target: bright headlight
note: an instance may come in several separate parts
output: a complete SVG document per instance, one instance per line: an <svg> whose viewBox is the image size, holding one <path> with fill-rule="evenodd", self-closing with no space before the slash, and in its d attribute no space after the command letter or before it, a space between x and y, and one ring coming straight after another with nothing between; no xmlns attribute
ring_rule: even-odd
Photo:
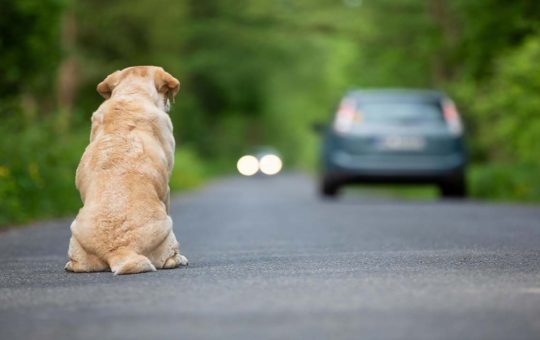
<svg viewBox="0 0 540 340"><path fill-rule="evenodd" d="M269 154L264 156L260 159L259 164L260 169L264 174L269 175L274 175L278 173L279 173L282 168L282 163L281 159L277 156L272 154Z"/></svg>
<svg viewBox="0 0 540 340"><path fill-rule="evenodd" d="M255 157L251 155L245 155L238 160L237 164L237 168L240 174L244 175L245 176L251 176L255 174L259 169L259 163L256 157Z"/></svg>

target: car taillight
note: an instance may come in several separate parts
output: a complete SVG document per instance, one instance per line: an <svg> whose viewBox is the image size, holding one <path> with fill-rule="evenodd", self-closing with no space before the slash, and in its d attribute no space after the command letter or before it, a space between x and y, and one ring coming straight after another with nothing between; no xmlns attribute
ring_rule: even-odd
<svg viewBox="0 0 540 340"><path fill-rule="evenodd" d="M352 127L357 119L356 114L357 116L356 109L356 103L351 100L343 100L340 105L336 114L334 124L334 128L337 132L344 133L350 131Z"/></svg>
<svg viewBox="0 0 540 340"><path fill-rule="evenodd" d="M463 132L463 127L459 113L455 105L452 101L447 100L443 104L443 112L444 118L451 133L455 135L461 135Z"/></svg>

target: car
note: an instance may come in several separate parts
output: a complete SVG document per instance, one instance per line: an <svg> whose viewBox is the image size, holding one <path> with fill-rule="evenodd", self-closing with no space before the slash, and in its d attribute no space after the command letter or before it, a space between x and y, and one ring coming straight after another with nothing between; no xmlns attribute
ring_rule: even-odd
<svg viewBox="0 0 540 340"><path fill-rule="evenodd" d="M320 193L326 197L336 197L343 186L356 183L412 183L423 184L430 183L438 186L443 197L461 198L466 196L466 177L467 155L463 125L458 111L452 99L442 92L433 90L387 89L373 89L348 91L341 100L334 114L332 123L324 126L318 125L318 130L324 133L321 155Z"/></svg>

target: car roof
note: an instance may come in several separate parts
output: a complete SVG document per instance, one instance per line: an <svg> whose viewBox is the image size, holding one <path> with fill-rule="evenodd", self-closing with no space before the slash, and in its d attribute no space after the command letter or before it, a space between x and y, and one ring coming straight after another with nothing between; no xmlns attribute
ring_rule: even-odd
<svg viewBox="0 0 540 340"><path fill-rule="evenodd" d="M378 101L382 100L386 101L427 102L439 102L448 97L442 92L437 90L421 89L355 89L347 92L344 98L352 98L358 101Z"/></svg>

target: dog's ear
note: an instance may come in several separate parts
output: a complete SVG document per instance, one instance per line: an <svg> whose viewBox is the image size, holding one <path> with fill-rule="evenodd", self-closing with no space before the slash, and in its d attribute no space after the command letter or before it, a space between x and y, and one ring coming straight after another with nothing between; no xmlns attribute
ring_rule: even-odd
<svg viewBox="0 0 540 340"><path fill-rule="evenodd" d="M118 84L120 79L120 71L115 71L115 72L109 75L101 82L97 85L97 91L100 95L106 99L110 98L113 90Z"/></svg>
<svg viewBox="0 0 540 340"><path fill-rule="evenodd" d="M162 69L158 68L155 73L155 85L158 92L166 95L167 96L172 97L174 103L174 99L180 88L180 82L175 78L171 75Z"/></svg>

